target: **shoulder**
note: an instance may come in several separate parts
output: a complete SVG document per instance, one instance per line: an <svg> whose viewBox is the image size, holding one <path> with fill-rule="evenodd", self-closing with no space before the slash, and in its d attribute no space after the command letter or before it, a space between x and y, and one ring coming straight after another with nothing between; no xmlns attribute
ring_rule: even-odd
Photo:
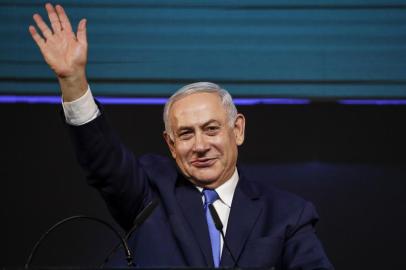
<svg viewBox="0 0 406 270"><path fill-rule="evenodd" d="M305 204L306 200L299 196L295 194L285 190L280 189L276 187L272 184L272 178L266 175L262 175L261 177L251 175L246 169L239 167L238 171L239 171L240 178L245 184L251 188L253 193L265 200L269 202L280 204L284 204L288 202L290 205L294 205L299 206Z"/></svg>
<svg viewBox="0 0 406 270"><path fill-rule="evenodd" d="M177 179L178 171L176 164L171 158L165 156L154 154L143 154L145 155L139 156L138 160L139 164L152 182L163 182L162 179L172 179L174 182Z"/></svg>
<svg viewBox="0 0 406 270"><path fill-rule="evenodd" d="M142 165L145 166L152 166L156 165L163 166L168 166L172 164L173 166L173 164L172 160L168 157L156 154L151 153L147 153L140 156L139 155L139 160Z"/></svg>
<svg viewBox="0 0 406 270"><path fill-rule="evenodd" d="M303 207L307 203L308 203L305 199L298 195L285 190L283 190L273 186L272 184L258 181L252 181L252 183L259 191L260 196L265 200L277 206L293 208L299 208Z"/></svg>
<svg viewBox="0 0 406 270"><path fill-rule="evenodd" d="M294 224L303 214L308 215L310 219L315 219L315 223L318 218L312 203L306 200L300 196L296 194L274 187L269 184L265 185L260 182L252 182L260 191L260 197L264 204L264 209L274 216L288 217L292 218L291 223Z"/></svg>
<svg viewBox="0 0 406 270"><path fill-rule="evenodd" d="M262 202L262 206L265 214L269 217L273 217L277 220L285 220L290 226L294 226L302 219L304 219L311 224L315 225L318 220L318 215L312 203L298 195L285 190L282 190L272 185L272 178L265 176L260 178L251 176L244 170L242 170L240 179L245 182L246 185L250 186L253 191L257 194L258 199Z"/></svg>
<svg viewBox="0 0 406 270"><path fill-rule="evenodd" d="M168 157L156 154L148 153L142 155L138 157L139 164L146 170L159 171L165 172L170 171L176 171L176 165L174 161Z"/></svg>

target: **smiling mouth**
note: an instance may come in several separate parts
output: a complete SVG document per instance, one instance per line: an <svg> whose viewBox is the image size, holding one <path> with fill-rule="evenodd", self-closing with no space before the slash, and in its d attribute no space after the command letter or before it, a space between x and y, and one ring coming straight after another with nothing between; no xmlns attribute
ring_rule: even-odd
<svg viewBox="0 0 406 270"><path fill-rule="evenodd" d="M212 166L215 162L217 160L214 158L200 158L192 161L191 164L195 167L201 168L208 167Z"/></svg>

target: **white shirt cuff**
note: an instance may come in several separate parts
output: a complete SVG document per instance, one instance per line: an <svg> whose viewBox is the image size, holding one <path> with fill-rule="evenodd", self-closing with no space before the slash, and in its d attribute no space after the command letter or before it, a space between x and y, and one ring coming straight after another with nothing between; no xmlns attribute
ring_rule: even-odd
<svg viewBox="0 0 406 270"><path fill-rule="evenodd" d="M71 102L62 102L63 109L66 121L69 124L77 126L85 124L93 120L100 115L100 110L95 102L89 86L85 94L79 98Z"/></svg>

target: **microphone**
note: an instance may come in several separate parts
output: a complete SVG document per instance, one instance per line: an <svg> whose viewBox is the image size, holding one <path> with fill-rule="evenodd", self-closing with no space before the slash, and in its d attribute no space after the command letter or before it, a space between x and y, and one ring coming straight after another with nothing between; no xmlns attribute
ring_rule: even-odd
<svg viewBox="0 0 406 270"><path fill-rule="evenodd" d="M138 227L144 223L146 219L150 216L157 206L159 205L160 201L158 198L154 198L136 217L134 220L133 224L134 224L132 228L130 229L126 235L126 239L128 240L131 235Z"/></svg>
<svg viewBox="0 0 406 270"><path fill-rule="evenodd" d="M220 233L222 237L224 245L225 249L226 248L230 255L234 263L233 268L239 268L237 264L237 262L230 249L226 241L223 231L223 225L219 217L217 212L214 207L213 204L209 204L208 206L212 217L216 228Z"/></svg>
<svg viewBox="0 0 406 270"><path fill-rule="evenodd" d="M132 266L133 262L132 261L132 255L128 246L125 238L121 235L119 231L114 228L111 224L101 219L93 217L80 215L78 216L72 216L64 219L58 222L48 229L40 238L36 243L31 251L24 267L26 269L28 269L40 245L45 238L53 231L57 228L64 224L68 222L77 220L81 219L93 221L103 225L109 229L120 239L121 243L124 247L125 256L128 263L128 266Z"/></svg>
<svg viewBox="0 0 406 270"><path fill-rule="evenodd" d="M146 207L138 214L134 220L133 225L133 227L129 230L125 236L125 239L128 240L134 231L145 222L145 221L152 213L159 204L160 203L160 199L156 198L149 203L148 203ZM121 247L122 243L119 242L116 246L112 248L108 255L100 266L100 268L103 268L108 261L109 261L111 257L117 250L117 249Z"/></svg>

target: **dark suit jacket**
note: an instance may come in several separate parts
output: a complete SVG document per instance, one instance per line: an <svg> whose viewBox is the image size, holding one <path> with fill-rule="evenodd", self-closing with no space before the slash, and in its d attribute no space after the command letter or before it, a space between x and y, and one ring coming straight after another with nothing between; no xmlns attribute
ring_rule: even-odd
<svg viewBox="0 0 406 270"><path fill-rule="evenodd" d="M69 126L76 148L79 161L87 171L89 183L98 189L104 198L113 216L124 229L130 228L136 215L155 197L159 197L161 202L150 217L139 229L130 240L130 245L134 251L136 264L141 267L188 266L199 267L213 267L208 230L203 208L201 195L197 189L179 173L175 164L170 158L154 155L147 155L137 158L121 144L102 116L89 123L78 127ZM332 269L314 230L314 225L319 220L312 204L294 195L271 188L267 179L252 179L239 168L240 179L235 192L227 228L226 239L232 253L236 259L239 267L275 267L282 269ZM233 261L226 248L222 250L221 267L233 267Z"/></svg>

